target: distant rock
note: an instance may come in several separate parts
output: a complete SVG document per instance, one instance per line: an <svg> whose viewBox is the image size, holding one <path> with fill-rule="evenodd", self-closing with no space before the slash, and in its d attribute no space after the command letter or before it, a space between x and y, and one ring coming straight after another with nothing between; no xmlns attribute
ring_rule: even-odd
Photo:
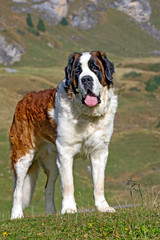
<svg viewBox="0 0 160 240"><path fill-rule="evenodd" d="M106 12L106 6L108 6L124 12L137 22L138 26L144 30L155 38L160 41L160 30L158 29L150 23L150 18L152 11L149 0L113 0L110 4L106 4L104 0L92 0L88 1L82 5L82 4L77 3L75 10L68 16L70 24L74 27L79 27L85 30L95 27L98 24L101 12ZM68 10L71 2L77 1L73 0L12 0L15 6L11 6L12 10L18 13L30 13L34 12L33 9L37 11L40 16L51 25L57 25L62 19L68 15Z"/></svg>
<svg viewBox="0 0 160 240"><path fill-rule="evenodd" d="M9 68L5 68L5 70L9 73L16 73L18 71L15 69Z"/></svg>
<svg viewBox="0 0 160 240"><path fill-rule="evenodd" d="M102 3L103 0L89 0L92 2L97 5L101 3Z"/></svg>
<svg viewBox="0 0 160 240"><path fill-rule="evenodd" d="M26 0L13 0L13 2L20 3L26 3L28 1Z"/></svg>
<svg viewBox="0 0 160 240"><path fill-rule="evenodd" d="M50 1L46 1L42 3L32 5L32 8L37 9L38 9L42 14L43 12L45 17L45 13L51 18L53 18L59 21L64 17L66 17L66 16L68 12L68 5L67 0L48 0Z"/></svg>
<svg viewBox="0 0 160 240"><path fill-rule="evenodd" d="M94 16L95 15L92 15L91 11L87 10L88 9L83 9L81 6L78 10L74 11L72 15L70 15L70 22L73 27L79 27L83 29L84 30L86 30L93 27L98 23L99 17L98 15Z"/></svg>
<svg viewBox="0 0 160 240"><path fill-rule="evenodd" d="M137 22L138 26L151 35L159 41L160 41L160 30L150 23L150 18L152 11L151 7L148 1L146 0L119 0L112 2L109 6L117 9L118 10L125 12L126 14L130 16Z"/></svg>
<svg viewBox="0 0 160 240"><path fill-rule="evenodd" d="M11 0L17 4L14 6L12 6L12 10L18 13L24 12L31 13L33 9L36 10L41 13L41 17L52 25L55 25L68 15L69 3L75 1L73 0L27 0ZM103 0L91 0L90 3L86 4L85 8L84 8L80 5L79 7L78 4L76 10L74 10L72 14L69 16L71 25L74 27L78 26L85 30L86 30L93 27L97 24L99 20L99 16L98 12L106 11L106 7L100 7ZM19 4L23 2L25 4ZM96 15L95 13L96 10Z"/></svg>
<svg viewBox="0 0 160 240"><path fill-rule="evenodd" d="M0 63L6 66L14 63L20 61L21 57L24 52L24 51L23 47L19 44L17 43L13 43L11 44L6 41L4 37L5 36L0 35Z"/></svg>
<svg viewBox="0 0 160 240"><path fill-rule="evenodd" d="M0 25L0 31L3 31L4 29L4 27Z"/></svg>
<svg viewBox="0 0 160 240"><path fill-rule="evenodd" d="M87 30L87 29L95 27L98 24L99 20L99 16L98 12L102 12L106 11L106 8L104 7L99 7L94 4L86 4L86 7L84 8L80 7L72 13L73 14L69 16L70 18L70 24L74 27L79 27L83 29L83 30ZM96 10L96 15L95 13Z"/></svg>
<svg viewBox="0 0 160 240"><path fill-rule="evenodd" d="M32 0L32 2L37 3L39 3L43 1L41 0Z"/></svg>
<svg viewBox="0 0 160 240"><path fill-rule="evenodd" d="M148 22L141 22L143 23L139 23L139 26L144 30L150 34L159 41L160 41L160 30L155 27L155 26Z"/></svg>
<svg viewBox="0 0 160 240"><path fill-rule="evenodd" d="M114 1L110 6L115 8L119 10L124 12L135 19L135 21L140 22L145 22L149 20L152 12L149 2L146 0L116 0L118 1Z"/></svg>
<svg viewBox="0 0 160 240"><path fill-rule="evenodd" d="M54 25L58 23L62 18L67 16L68 12L68 0L44 0L46 1L40 0L31 0L31 2L26 0L11 0L16 3L16 6L13 6L12 9L13 11L18 12L24 12L31 13L32 10L30 9L35 9L39 12L40 12L42 17L46 20L50 22L50 24ZM21 6L23 5L19 3L24 3L23 6ZM17 4L19 4L18 6L17 8Z"/></svg>
<svg viewBox="0 0 160 240"><path fill-rule="evenodd" d="M28 7L20 7L22 8L18 7L12 6L14 7L11 7L12 10L17 13L20 13L25 12L23 13L27 12L25 13L30 13L33 11Z"/></svg>
<svg viewBox="0 0 160 240"><path fill-rule="evenodd" d="M156 56L160 56L160 51L156 50L153 51L149 53L152 54Z"/></svg>

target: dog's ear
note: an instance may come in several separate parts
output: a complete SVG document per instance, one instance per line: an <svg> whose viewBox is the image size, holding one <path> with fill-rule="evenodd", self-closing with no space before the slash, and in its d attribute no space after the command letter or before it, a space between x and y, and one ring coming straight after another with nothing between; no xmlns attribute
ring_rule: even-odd
<svg viewBox="0 0 160 240"><path fill-rule="evenodd" d="M104 53L100 51L93 51L92 54L96 56L102 63L104 70L105 76L105 80L108 86L109 85L112 83L114 70L114 66L112 62L110 62L105 54L106 53Z"/></svg>
<svg viewBox="0 0 160 240"><path fill-rule="evenodd" d="M65 68L65 88L68 89L72 84L73 78L72 80L73 76L72 77L73 73L72 75L73 71L73 67L77 58L80 56L80 53L74 52L76 53L74 53L71 55L70 55L67 66Z"/></svg>

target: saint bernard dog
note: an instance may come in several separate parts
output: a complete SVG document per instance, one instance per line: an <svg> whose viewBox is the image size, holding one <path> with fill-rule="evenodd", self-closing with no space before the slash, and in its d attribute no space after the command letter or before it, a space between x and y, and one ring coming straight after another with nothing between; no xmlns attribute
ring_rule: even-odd
<svg viewBox="0 0 160 240"><path fill-rule="evenodd" d="M117 97L114 93L113 82L114 65L110 62L105 54L100 51L91 51L93 52L74 53L69 57L68 64L65 69L65 79L60 83L56 89L49 89L37 92L30 92L17 104L12 124L10 130L11 160L14 173L14 184L13 203L11 219L19 218L23 217L23 209L28 206L32 198L38 176L39 168L43 168L47 178L45 189L45 211L47 215L56 211L54 200L55 183L59 172L61 180L62 204L61 214L77 212L77 209L74 194L73 174L72 171L74 157L79 153L82 158L86 157L90 159L93 179L95 206L98 211L103 212L115 212L114 208L110 207L105 198L104 193L104 184L105 170L108 154L108 147L113 130L113 124L117 106Z"/></svg>

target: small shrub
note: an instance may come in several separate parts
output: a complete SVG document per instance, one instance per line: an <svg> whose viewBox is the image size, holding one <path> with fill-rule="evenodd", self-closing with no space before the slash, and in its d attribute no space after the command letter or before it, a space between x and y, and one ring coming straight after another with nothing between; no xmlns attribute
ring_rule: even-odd
<svg viewBox="0 0 160 240"><path fill-rule="evenodd" d="M133 91L135 91L140 92L141 90L140 89L136 87L133 87L128 90Z"/></svg>
<svg viewBox="0 0 160 240"><path fill-rule="evenodd" d="M32 28L27 28L28 31L36 36L40 36L40 33L36 30Z"/></svg>
<svg viewBox="0 0 160 240"><path fill-rule="evenodd" d="M130 68L139 69L144 71L148 71L159 72L160 70L160 63L151 64L143 63L140 63L136 64L127 64L123 67Z"/></svg>
<svg viewBox="0 0 160 240"><path fill-rule="evenodd" d="M156 76L150 79L146 82L146 89L145 87L146 91L152 92L156 90L160 84L160 76Z"/></svg>
<svg viewBox="0 0 160 240"><path fill-rule="evenodd" d="M140 77L143 75L140 73L138 73L134 71L124 74L124 78L135 78Z"/></svg>
<svg viewBox="0 0 160 240"><path fill-rule="evenodd" d="M155 63L157 64L150 65L150 70L155 72L159 72L160 70L160 63Z"/></svg>
<svg viewBox="0 0 160 240"><path fill-rule="evenodd" d="M68 22L66 18L64 17L63 17L60 23L62 24L60 25L67 26L68 24Z"/></svg>
<svg viewBox="0 0 160 240"><path fill-rule="evenodd" d="M37 24L37 29L42 32L45 32L46 30L45 25L42 19L39 19L38 26Z"/></svg>
<svg viewBox="0 0 160 240"><path fill-rule="evenodd" d="M157 84L158 85L160 85L160 76L156 76L155 75L154 80Z"/></svg>
<svg viewBox="0 0 160 240"><path fill-rule="evenodd" d="M160 128L160 120L156 126L156 128Z"/></svg>
<svg viewBox="0 0 160 240"><path fill-rule="evenodd" d="M29 27L29 28L33 28L34 26L32 21L31 14L28 13L26 20L27 24Z"/></svg>
<svg viewBox="0 0 160 240"><path fill-rule="evenodd" d="M22 36L26 35L25 34L25 32L21 31L23 30L17 29L17 33L21 35Z"/></svg>

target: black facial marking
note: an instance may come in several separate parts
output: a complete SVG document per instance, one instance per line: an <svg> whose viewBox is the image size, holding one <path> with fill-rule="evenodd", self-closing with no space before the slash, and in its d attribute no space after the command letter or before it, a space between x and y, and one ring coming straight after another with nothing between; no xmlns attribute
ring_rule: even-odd
<svg viewBox="0 0 160 240"><path fill-rule="evenodd" d="M105 75L105 80L107 85L109 86L114 83L111 81L113 80L113 76L112 76L114 72L114 67L113 63L109 61L109 60L105 54L106 53L104 53L100 51L92 51L91 54L92 54L98 58L101 62L103 66Z"/></svg>
<svg viewBox="0 0 160 240"><path fill-rule="evenodd" d="M78 62L79 59L82 54L78 53L74 52L76 53L74 53L69 57L68 64L65 69L65 88L66 90L69 89L70 86L72 86L73 91L76 95L77 93L76 89L78 86L78 82L75 78L77 85L76 87L75 87L71 79L71 77L74 77L70 75L72 75L72 73L73 65L77 63L74 62ZM78 57L75 61L75 56L78 55ZM73 74L75 74L74 71Z"/></svg>
<svg viewBox="0 0 160 240"><path fill-rule="evenodd" d="M78 86L78 81L79 75L80 75L82 71L81 64L78 60L75 66L74 72L73 72L76 83L77 88Z"/></svg>
<svg viewBox="0 0 160 240"><path fill-rule="evenodd" d="M102 56L100 52L99 53L98 58L100 59L103 65L105 73L106 82L108 85L112 82L113 78L113 76L112 76L114 72L114 67L113 63L110 62L105 54Z"/></svg>
<svg viewBox="0 0 160 240"><path fill-rule="evenodd" d="M93 58L93 57L89 60L88 65L91 71L95 73L100 82L101 82L102 77L102 73L101 69L94 59Z"/></svg>

